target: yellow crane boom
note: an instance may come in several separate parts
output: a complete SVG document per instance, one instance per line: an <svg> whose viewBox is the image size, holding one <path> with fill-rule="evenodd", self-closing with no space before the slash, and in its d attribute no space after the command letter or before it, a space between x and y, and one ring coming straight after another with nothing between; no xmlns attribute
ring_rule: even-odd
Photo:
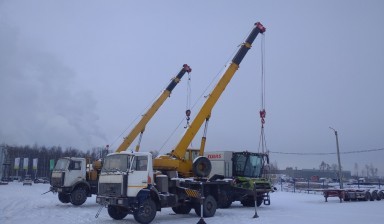
<svg viewBox="0 0 384 224"><path fill-rule="evenodd" d="M170 154L160 156L154 160L154 169L161 170L177 170L181 176L186 176L186 177L194 175L192 171L193 160L185 158L188 147L206 119L208 122L212 109L225 89L239 67L239 65L250 48L253 42L259 33L265 33L265 28L261 23L257 22L249 35L236 54L218 82L210 94L200 110L188 128L183 136ZM204 152L205 142L205 135L202 139L199 155L202 156ZM204 169L204 164L201 164L199 169Z"/></svg>
<svg viewBox="0 0 384 224"><path fill-rule="evenodd" d="M170 95L175 86L178 84L185 73L189 73L191 72L191 68L186 64L184 64L182 69L180 71L177 76L173 78L167 87L146 112L147 113L143 114L141 119L124 139L122 143L115 152L119 152L127 150L134 140L138 135L143 133L146 125L165 101ZM139 151L139 143L136 147L135 152Z"/></svg>

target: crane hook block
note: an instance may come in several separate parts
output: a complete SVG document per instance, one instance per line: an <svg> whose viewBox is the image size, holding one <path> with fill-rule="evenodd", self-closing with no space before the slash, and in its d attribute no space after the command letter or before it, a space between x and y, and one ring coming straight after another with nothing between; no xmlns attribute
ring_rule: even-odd
<svg viewBox="0 0 384 224"><path fill-rule="evenodd" d="M258 113L260 113L260 118L265 118L266 116L266 112L264 108L263 110L262 110Z"/></svg>
<svg viewBox="0 0 384 224"><path fill-rule="evenodd" d="M186 110L186 116L189 117L190 117L191 113L191 110L187 109L189 110Z"/></svg>
<svg viewBox="0 0 384 224"><path fill-rule="evenodd" d="M265 123L265 119L266 113L265 109L262 110L258 113L260 113L261 123L264 124Z"/></svg>

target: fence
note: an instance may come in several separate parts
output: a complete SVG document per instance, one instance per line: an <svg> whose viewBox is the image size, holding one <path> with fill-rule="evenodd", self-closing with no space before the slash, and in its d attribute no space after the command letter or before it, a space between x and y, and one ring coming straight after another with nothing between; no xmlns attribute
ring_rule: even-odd
<svg viewBox="0 0 384 224"><path fill-rule="evenodd" d="M311 193L315 194L320 192L322 192L318 190L329 189L334 189L339 188L339 183L337 182L316 181L306 180L302 180L298 181L294 180L289 182L281 181L279 182L280 188L281 191L292 192L300 192ZM344 183L344 184L347 188L360 189L365 189L369 188L382 189L383 185L383 181L379 179L378 178L377 182L364 182L358 181L355 183Z"/></svg>

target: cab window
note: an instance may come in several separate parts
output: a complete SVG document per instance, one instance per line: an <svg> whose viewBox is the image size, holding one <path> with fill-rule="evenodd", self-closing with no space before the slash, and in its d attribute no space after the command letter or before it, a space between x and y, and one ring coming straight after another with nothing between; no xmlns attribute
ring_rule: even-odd
<svg viewBox="0 0 384 224"><path fill-rule="evenodd" d="M134 170L141 171L146 171L147 169L148 160L147 156L136 156L132 165L132 169Z"/></svg>
<svg viewBox="0 0 384 224"><path fill-rule="evenodd" d="M69 169L72 170L81 170L81 161L71 161L71 163Z"/></svg>

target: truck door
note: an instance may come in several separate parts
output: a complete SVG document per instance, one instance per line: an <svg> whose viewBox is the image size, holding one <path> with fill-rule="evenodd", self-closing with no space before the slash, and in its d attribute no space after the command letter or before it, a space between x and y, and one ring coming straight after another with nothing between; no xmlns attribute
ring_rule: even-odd
<svg viewBox="0 0 384 224"><path fill-rule="evenodd" d="M70 162L68 168L68 172L66 172L65 181L64 186L71 186L80 181L84 180L85 176L85 165L84 161L80 160L70 160Z"/></svg>
<svg viewBox="0 0 384 224"><path fill-rule="evenodd" d="M141 189L146 188L148 185L149 173L148 161L148 157L146 156L134 156L132 159L131 166L128 175L128 185L127 196L130 197L135 197Z"/></svg>

